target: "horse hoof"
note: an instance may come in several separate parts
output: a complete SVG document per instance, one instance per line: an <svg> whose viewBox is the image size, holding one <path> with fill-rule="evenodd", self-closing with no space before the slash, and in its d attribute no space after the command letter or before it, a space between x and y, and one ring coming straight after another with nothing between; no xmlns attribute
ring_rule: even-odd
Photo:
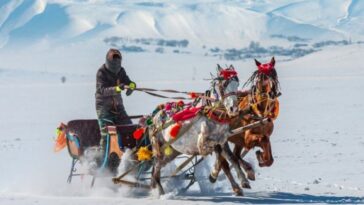
<svg viewBox="0 0 364 205"><path fill-rule="evenodd" d="M247 174L247 178L252 181L255 181L255 173L252 171L248 171Z"/></svg>
<svg viewBox="0 0 364 205"><path fill-rule="evenodd" d="M249 183L247 182L243 182L242 184L242 188L249 189L251 189L251 187Z"/></svg>
<svg viewBox="0 0 364 205"><path fill-rule="evenodd" d="M215 183L217 180L217 178L214 178L210 173L209 177L209 181L212 183Z"/></svg>
<svg viewBox="0 0 364 205"><path fill-rule="evenodd" d="M114 184L118 184L119 183L119 179L117 178L112 178L112 181Z"/></svg>
<svg viewBox="0 0 364 205"><path fill-rule="evenodd" d="M243 193L241 189L239 188L234 188L233 190L235 195L238 196L243 196Z"/></svg>
<svg viewBox="0 0 364 205"><path fill-rule="evenodd" d="M165 195L165 194L164 190L159 188L159 196Z"/></svg>
<svg viewBox="0 0 364 205"><path fill-rule="evenodd" d="M152 180L151 184L151 188L155 189L157 186L156 182L153 180Z"/></svg>

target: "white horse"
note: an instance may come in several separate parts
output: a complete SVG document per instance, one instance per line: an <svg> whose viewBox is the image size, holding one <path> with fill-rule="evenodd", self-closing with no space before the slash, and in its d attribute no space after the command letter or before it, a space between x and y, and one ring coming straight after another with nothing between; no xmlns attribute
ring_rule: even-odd
<svg viewBox="0 0 364 205"><path fill-rule="evenodd" d="M212 80L212 93L216 98L212 106L208 107L204 111L191 119L185 121L179 122L181 126L179 134L175 139L171 141L171 130L174 126L170 126L160 131L153 129L149 129L149 135L151 139L153 150L157 155L152 174L152 188L158 187L159 194L165 194L160 181L160 169L180 154L193 155L200 155L205 156L215 151L230 161L235 169L243 187L249 187L249 183L239 165L237 159L235 159L226 143L229 133L229 126L228 119L238 115L237 98L236 94L238 90L239 84L236 71L232 66L227 69L223 69L218 65L218 77ZM163 111L159 111L153 118L153 127L163 127L163 122L159 119L164 115ZM168 155L164 149L169 149Z"/></svg>

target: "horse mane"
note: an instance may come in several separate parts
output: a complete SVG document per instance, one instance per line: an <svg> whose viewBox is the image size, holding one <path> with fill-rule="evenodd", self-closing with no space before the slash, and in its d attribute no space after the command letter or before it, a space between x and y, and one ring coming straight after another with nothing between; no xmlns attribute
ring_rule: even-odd
<svg viewBox="0 0 364 205"><path fill-rule="evenodd" d="M272 82L273 84L272 89L275 95L278 95L276 94L280 93L280 84L278 79L278 75L275 69L273 69L267 74L263 73L258 70L254 71L250 78L244 83L243 87L245 87L249 85L254 86L255 82L261 79L269 78Z"/></svg>

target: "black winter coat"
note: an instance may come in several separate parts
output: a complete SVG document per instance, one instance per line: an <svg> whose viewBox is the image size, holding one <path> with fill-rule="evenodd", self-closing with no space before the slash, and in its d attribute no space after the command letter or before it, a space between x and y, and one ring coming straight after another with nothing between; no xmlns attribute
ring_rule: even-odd
<svg viewBox="0 0 364 205"><path fill-rule="evenodd" d="M126 115L125 109L124 107L122 98L120 93L116 92L116 86L122 83L128 86L132 82L127 75L124 68L122 66L120 71L116 74L108 70L104 64L97 72L96 83L96 92L95 96L96 100L96 109L99 115L108 115L113 114Z"/></svg>

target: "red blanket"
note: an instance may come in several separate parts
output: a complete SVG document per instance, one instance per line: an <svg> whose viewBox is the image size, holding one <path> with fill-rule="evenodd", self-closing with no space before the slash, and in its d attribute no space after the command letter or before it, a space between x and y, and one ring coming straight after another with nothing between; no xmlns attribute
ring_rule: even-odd
<svg viewBox="0 0 364 205"><path fill-rule="evenodd" d="M173 115L172 118L175 122L183 121L188 120L195 117L202 108L200 107L188 107L188 108Z"/></svg>

